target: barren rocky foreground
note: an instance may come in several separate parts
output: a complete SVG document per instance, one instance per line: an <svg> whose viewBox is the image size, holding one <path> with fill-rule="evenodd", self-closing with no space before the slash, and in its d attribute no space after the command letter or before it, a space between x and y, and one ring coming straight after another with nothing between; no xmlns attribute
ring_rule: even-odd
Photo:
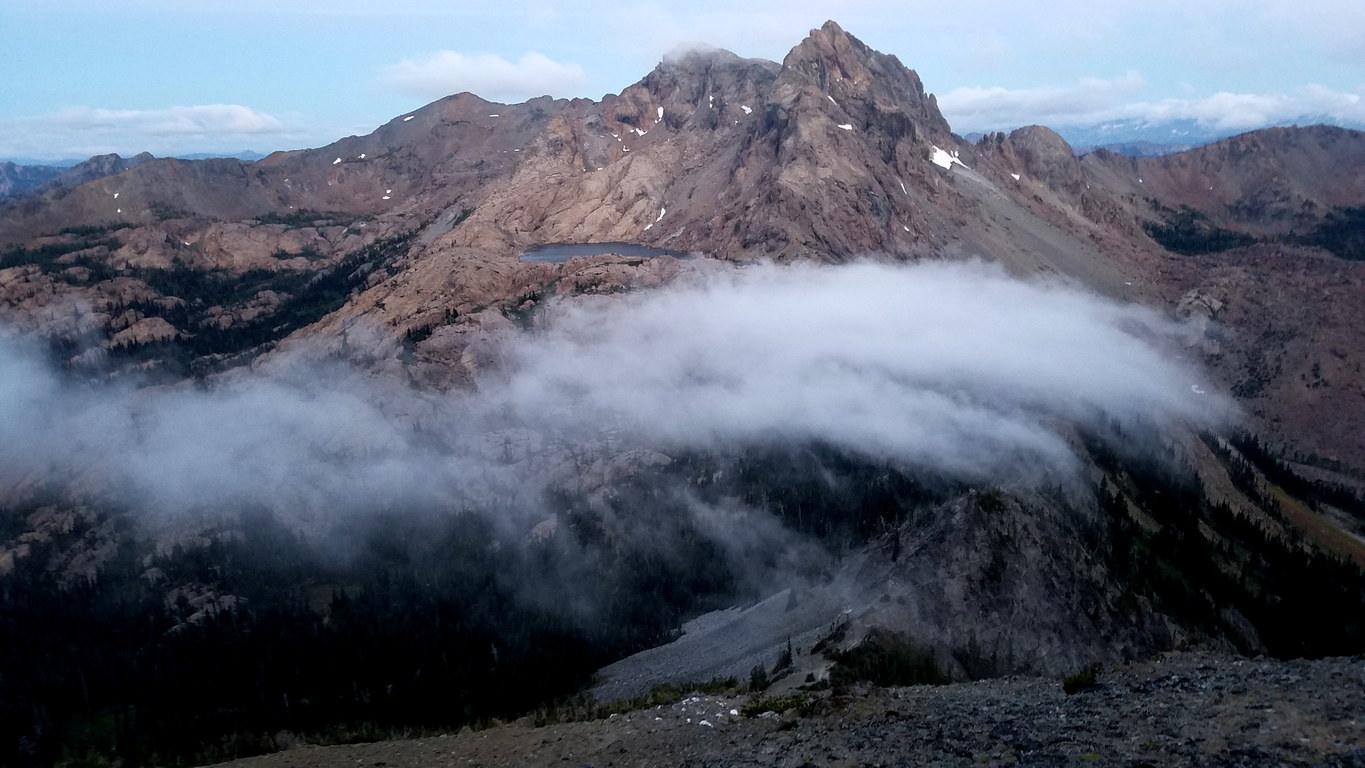
<svg viewBox="0 0 1365 768"><path fill-rule="evenodd" d="M949 766L998 765L1043 766L1365 766L1365 657L1284 661L1185 653L1102 671L1095 687L1068 696L1057 679L1018 677L939 686L855 689L842 695L812 694L804 707L758 714L750 696L689 696L674 703L612 716L606 720L533 726L528 719L490 729L419 739L333 747L308 746L226 764L238 768L329 767L404 768L420 766Z"/></svg>

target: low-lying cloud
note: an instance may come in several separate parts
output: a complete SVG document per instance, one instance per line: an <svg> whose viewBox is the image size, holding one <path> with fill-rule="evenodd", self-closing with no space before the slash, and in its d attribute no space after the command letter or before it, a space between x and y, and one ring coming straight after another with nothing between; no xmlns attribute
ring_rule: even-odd
<svg viewBox="0 0 1365 768"><path fill-rule="evenodd" d="M869 263L843 267L757 267L717 278L706 286L568 307L552 315L543 333L518 340L510 349L512 373L498 397L527 422L570 431L608 423L655 446L694 449L781 442L820 441L973 480L998 480L1025 465L1067 469L1073 457L1055 422L1089 422L1095 418L1210 423L1224 408L1195 371L1172 359L1169 348L1184 331L1146 309L1121 305L1054 283L1022 282L984 264L935 264L896 267Z"/></svg>
<svg viewBox="0 0 1365 768"><path fill-rule="evenodd" d="M1062 424L1115 420L1209 425L1224 417L1227 405L1197 373L1171 355L1186 330L1146 309L1121 305L1056 283L1019 281L981 264L857 265L838 267L749 267L709 278L702 283L616 297L568 301L546 308L536 329L506 339L504 368L482 379L478 391L436 395L341 365L323 368L290 360L224 377L209 387L136 389L68 384L14 339L0 342L0 479L9 490L61 482L82 493L114 498L135 510L164 514L255 506L325 523L330 517L366 509L495 507L522 524L543 520L542 491L569 475L678 451L731 451L735 448L817 442L973 482L1018 482L1067 476L1077 465Z"/></svg>

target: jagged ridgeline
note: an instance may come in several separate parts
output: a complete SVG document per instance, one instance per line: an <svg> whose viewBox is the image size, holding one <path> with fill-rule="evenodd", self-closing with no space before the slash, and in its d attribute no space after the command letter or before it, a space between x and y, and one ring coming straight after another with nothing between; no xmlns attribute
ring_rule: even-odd
<svg viewBox="0 0 1365 768"><path fill-rule="evenodd" d="M0 586L0 673L5 683L0 730L11 761L36 764L78 761L189 765L275 749L277 735L287 732L325 741L366 739L510 718L573 693L604 663L660 642L692 614L762 596L767 576L797 568L816 583L837 568L835 556L860 552L915 572L953 571L953 588L970 594L970 610L932 619L959 628L954 644L925 636L942 675L955 678L1052 669L1028 650L1058 642L1065 658L1118 660L1195 642L1287 657L1361 653L1365 648L1365 580L1358 541L1315 541L1289 520L1303 515L1338 514L1365 526L1365 508L1356 492L1304 478L1250 437L1201 436L1187 450L1137 456L1122 449L1132 435L1086 436L1094 487L1015 492L977 487L815 443L724 454L690 454L588 493L564 490L544 501L563 521L555 536L517 536L497 524L498 510L377 509L350 519L347 550L283 526L270 513L251 512L184 542L148 551L125 510L73 505L55 488L4 509L7 539L40 519L44 534L8 548ZM699 505L778 520L788 537L755 537L740 552L696 511ZM947 583L919 585L921 610L934 605ZM91 547L108 547L97 570L80 568ZM796 541L818 553L788 563ZM1214 499L1208 477L1231 478Z"/></svg>

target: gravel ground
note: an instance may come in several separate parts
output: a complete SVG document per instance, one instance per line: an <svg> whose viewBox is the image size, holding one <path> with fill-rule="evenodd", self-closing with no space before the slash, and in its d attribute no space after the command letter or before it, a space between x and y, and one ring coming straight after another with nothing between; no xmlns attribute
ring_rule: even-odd
<svg viewBox="0 0 1365 768"><path fill-rule="evenodd" d="M675 703L595 721L534 727L521 723L439 737L336 747L305 747L227 764L237 768L405 768L421 766L956 766L1001 765L1038 766L1338 766L1365 768L1365 658L1289 662L1181 653L1157 660L1100 671L1096 688L1067 696L1056 679L1010 678L934 687L860 688L838 697L823 693L801 711L743 716L746 696L692 696Z"/></svg>

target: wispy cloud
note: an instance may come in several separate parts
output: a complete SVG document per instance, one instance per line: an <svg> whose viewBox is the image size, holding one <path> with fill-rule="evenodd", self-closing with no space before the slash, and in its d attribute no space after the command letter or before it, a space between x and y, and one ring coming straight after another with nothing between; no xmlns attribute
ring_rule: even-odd
<svg viewBox="0 0 1365 768"><path fill-rule="evenodd" d="M1071 121L1079 116L1101 114L1122 106L1125 100L1140 94L1145 87L1145 80L1135 71L1113 79L1085 78L1071 85L1033 88L1009 89L1002 87L963 87L937 96L941 110L956 130L1012 127L1031 123L1054 124Z"/></svg>
<svg viewBox="0 0 1365 768"><path fill-rule="evenodd" d="M530 51L514 62L490 53L465 54L449 50L442 50L419 57L404 60L386 67L382 75L383 85L403 93L428 98L437 98L459 92L468 91L492 100L518 101L542 95L566 96L573 95L587 83L587 76L581 66L557 62L540 53Z"/></svg>
<svg viewBox="0 0 1365 768"><path fill-rule="evenodd" d="M283 122L270 115L241 105L214 104L210 105L182 106L153 110L115 110L87 107L72 107L49 116L53 123L74 130L104 130L135 131L149 135L169 135L222 133L239 134L282 133L285 129Z"/></svg>
<svg viewBox="0 0 1365 768"><path fill-rule="evenodd" d="M1221 93L1189 98L1142 99L1147 84L1135 71L1114 79L1085 78L1071 85L1020 89L969 87L955 89L937 97L941 108L952 126L958 131L1005 129L1031 124L1057 126L1082 126L1117 120L1134 120L1150 122L1192 120L1212 129L1246 130L1307 117L1322 117L1348 124L1365 123L1365 86L1354 92L1335 91L1319 85L1310 85L1290 94Z"/></svg>
<svg viewBox="0 0 1365 768"><path fill-rule="evenodd" d="M1354 124L1365 123L1365 87L1354 93L1333 91L1321 86L1308 86L1296 93L1288 95L1221 93L1198 99L1169 99L1125 105L1121 112L1130 117L1156 121L1178 119L1192 119L1202 124L1221 129L1249 129L1291 120L1305 116L1330 118L1337 121Z"/></svg>
<svg viewBox="0 0 1365 768"><path fill-rule="evenodd" d="M63 146L72 155L91 155L111 152L169 154L217 149L242 149L257 146L265 136L273 145L296 134L297 128L274 116L246 106L233 104L208 104L145 110L109 109L85 106L71 107L49 114L0 120L0 156L29 156L50 153L50 147Z"/></svg>

